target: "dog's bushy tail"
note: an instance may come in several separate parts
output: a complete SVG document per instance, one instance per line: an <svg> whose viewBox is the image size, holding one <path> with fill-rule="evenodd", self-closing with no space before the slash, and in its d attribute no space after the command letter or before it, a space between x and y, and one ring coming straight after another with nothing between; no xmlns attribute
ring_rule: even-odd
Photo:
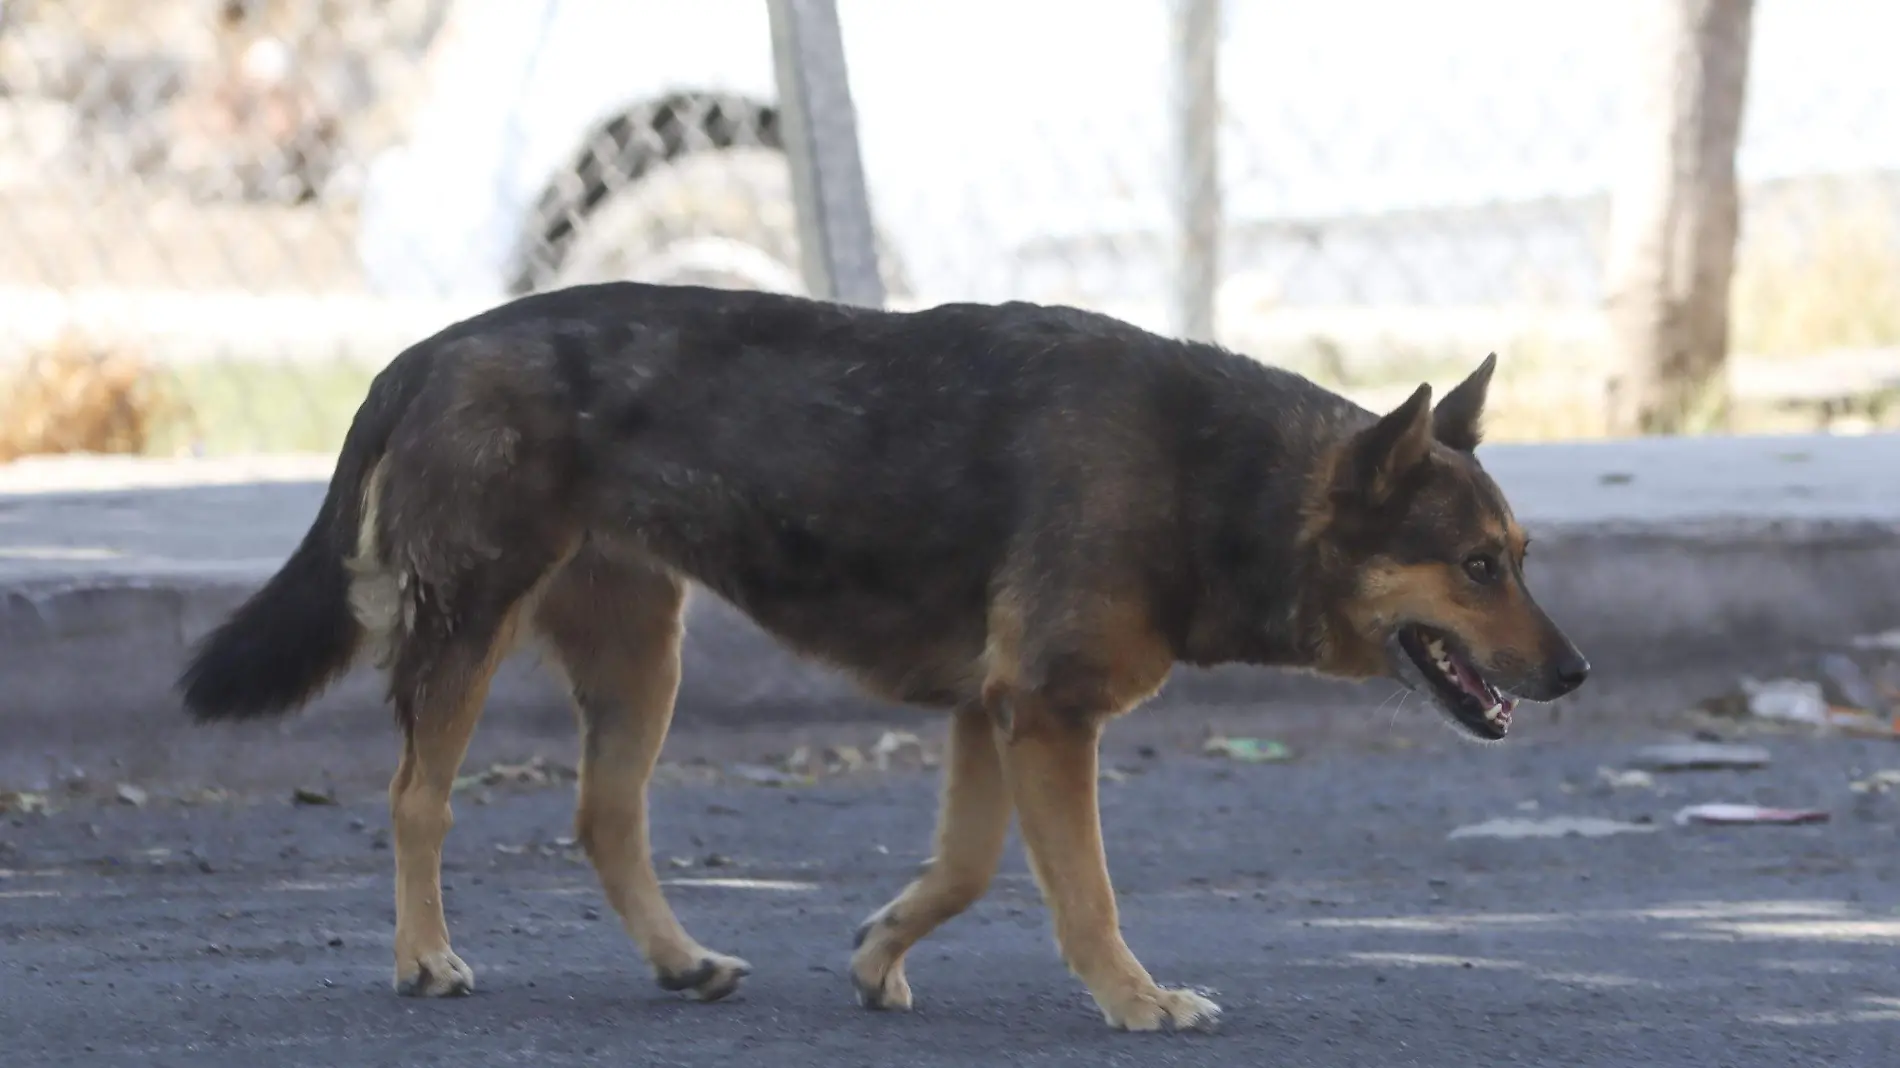
<svg viewBox="0 0 1900 1068"><path fill-rule="evenodd" d="M416 369L400 358L377 377L351 425L319 512L302 541L281 569L223 623L199 642L177 684L189 713L199 722L243 720L284 715L308 702L349 668L365 636L350 606L351 577L346 562L355 551L369 476L383 454L390 435L413 390Z"/></svg>

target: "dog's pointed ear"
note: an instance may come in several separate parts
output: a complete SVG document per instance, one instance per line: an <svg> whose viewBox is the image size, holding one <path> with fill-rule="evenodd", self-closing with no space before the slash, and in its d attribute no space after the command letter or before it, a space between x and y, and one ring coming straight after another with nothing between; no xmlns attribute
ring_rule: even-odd
<svg viewBox="0 0 1900 1068"><path fill-rule="evenodd" d="M1360 500L1375 507L1387 503L1408 474L1427 459L1433 436L1433 414L1431 406L1431 386L1427 383L1422 385L1402 404L1355 437L1351 447L1353 489Z"/></svg>
<svg viewBox="0 0 1900 1068"><path fill-rule="evenodd" d="M1482 438L1482 418L1489 385L1496 367L1497 357L1492 352L1472 374L1446 394L1436 407L1433 416L1434 436L1442 443L1452 449L1468 453L1474 452Z"/></svg>

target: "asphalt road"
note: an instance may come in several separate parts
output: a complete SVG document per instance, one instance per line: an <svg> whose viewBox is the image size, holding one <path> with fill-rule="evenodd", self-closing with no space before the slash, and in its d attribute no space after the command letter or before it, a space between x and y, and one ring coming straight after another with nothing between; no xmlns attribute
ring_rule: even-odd
<svg viewBox="0 0 1900 1068"><path fill-rule="evenodd" d="M1604 785L1597 769L1623 763L1628 745L1576 740L1399 753L1336 753L1279 765L1244 765L1183 752L1126 756L1127 780L1103 786L1110 852L1129 943L1162 982L1209 987L1227 1011L1214 1035L1131 1035L1109 1032L1059 961L1017 845L988 899L917 948L909 970L919 1009L906 1016L857 1009L844 970L853 926L904 883L926 851L935 785L924 771L862 775L789 789L729 783L669 785L656 794L655 834L677 910L704 943L749 958L757 972L731 1001L705 1006L657 990L600 899L591 872L567 844L571 788L493 788L487 804L461 801L448 855L448 900L456 948L477 970L477 994L448 1002L399 999L390 993L391 855L378 833L387 818L371 796L336 806L293 806L280 796L248 803L88 802L0 823L0 1064L185 1066L614 1064L619 1065L1319 1065L1890 1066L1900 1062L1900 793L1853 793L1850 781L1900 762L1894 743L1774 738L1769 769L1659 776L1656 787ZM1650 819L1653 832L1550 840L1447 839L1453 829L1497 816ZM1681 804L1707 799L1817 805L1832 822L1797 827L1681 828L1669 819Z"/></svg>

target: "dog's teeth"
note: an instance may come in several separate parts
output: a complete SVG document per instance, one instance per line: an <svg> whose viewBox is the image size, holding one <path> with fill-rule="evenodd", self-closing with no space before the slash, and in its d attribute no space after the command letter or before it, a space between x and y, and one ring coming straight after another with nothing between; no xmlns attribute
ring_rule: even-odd
<svg viewBox="0 0 1900 1068"><path fill-rule="evenodd" d="M1485 710L1484 715L1487 721L1495 722L1503 714L1504 710L1501 703L1495 703Z"/></svg>

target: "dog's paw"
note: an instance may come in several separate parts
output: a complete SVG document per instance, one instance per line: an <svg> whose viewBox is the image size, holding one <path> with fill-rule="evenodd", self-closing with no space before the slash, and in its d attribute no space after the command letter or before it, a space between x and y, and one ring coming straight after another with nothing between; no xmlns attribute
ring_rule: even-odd
<svg viewBox="0 0 1900 1068"><path fill-rule="evenodd" d="M1117 1004L1100 1003L1105 1018L1111 1026L1123 1030L1144 1032L1159 1031L1212 1031L1217 1024L1221 1011L1218 1005L1209 999L1191 991L1154 987L1120 1000Z"/></svg>
<svg viewBox="0 0 1900 1068"><path fill-rule="evenodd" d="M885 961L873 956L869 958L861 949L853 958L851 965L851 976L859 1005L864 1008L874 1010L906 1011L912 1008L912 994L905 975L902 958L892 961Z"/></svg>
<svg viewBox="0 0 1900 1068"><path fill-rule="evenodd" d="M850 962L851 977L859 1005L865 1009L905 1011L912 1007L912 996L904 971L904 957L901 951L893 952L886 937L893 926L895 913L888 905L865 920L855 932L853 940L854 952Z"/></svg>
<svg viewBox="0 0 1900 1068"><path fill-rule="evenodd" d="M736 991L744 978L751 974L752 966L742 959L708 951L701 955L692 967L672 972L659 971L656 976L658 986L670 992L689 992L700 1000L709 1002L720 1000Z"/></svg>
<svg viewBox="0 0 1900 1068"><path fill-rule="evenodd" d="M393 984L396 993L402 996L419 997L438 997L461 996L472 993L474 986L474 975L472 969L449 949L420 954L411 959L398 961Z"/></svg>

